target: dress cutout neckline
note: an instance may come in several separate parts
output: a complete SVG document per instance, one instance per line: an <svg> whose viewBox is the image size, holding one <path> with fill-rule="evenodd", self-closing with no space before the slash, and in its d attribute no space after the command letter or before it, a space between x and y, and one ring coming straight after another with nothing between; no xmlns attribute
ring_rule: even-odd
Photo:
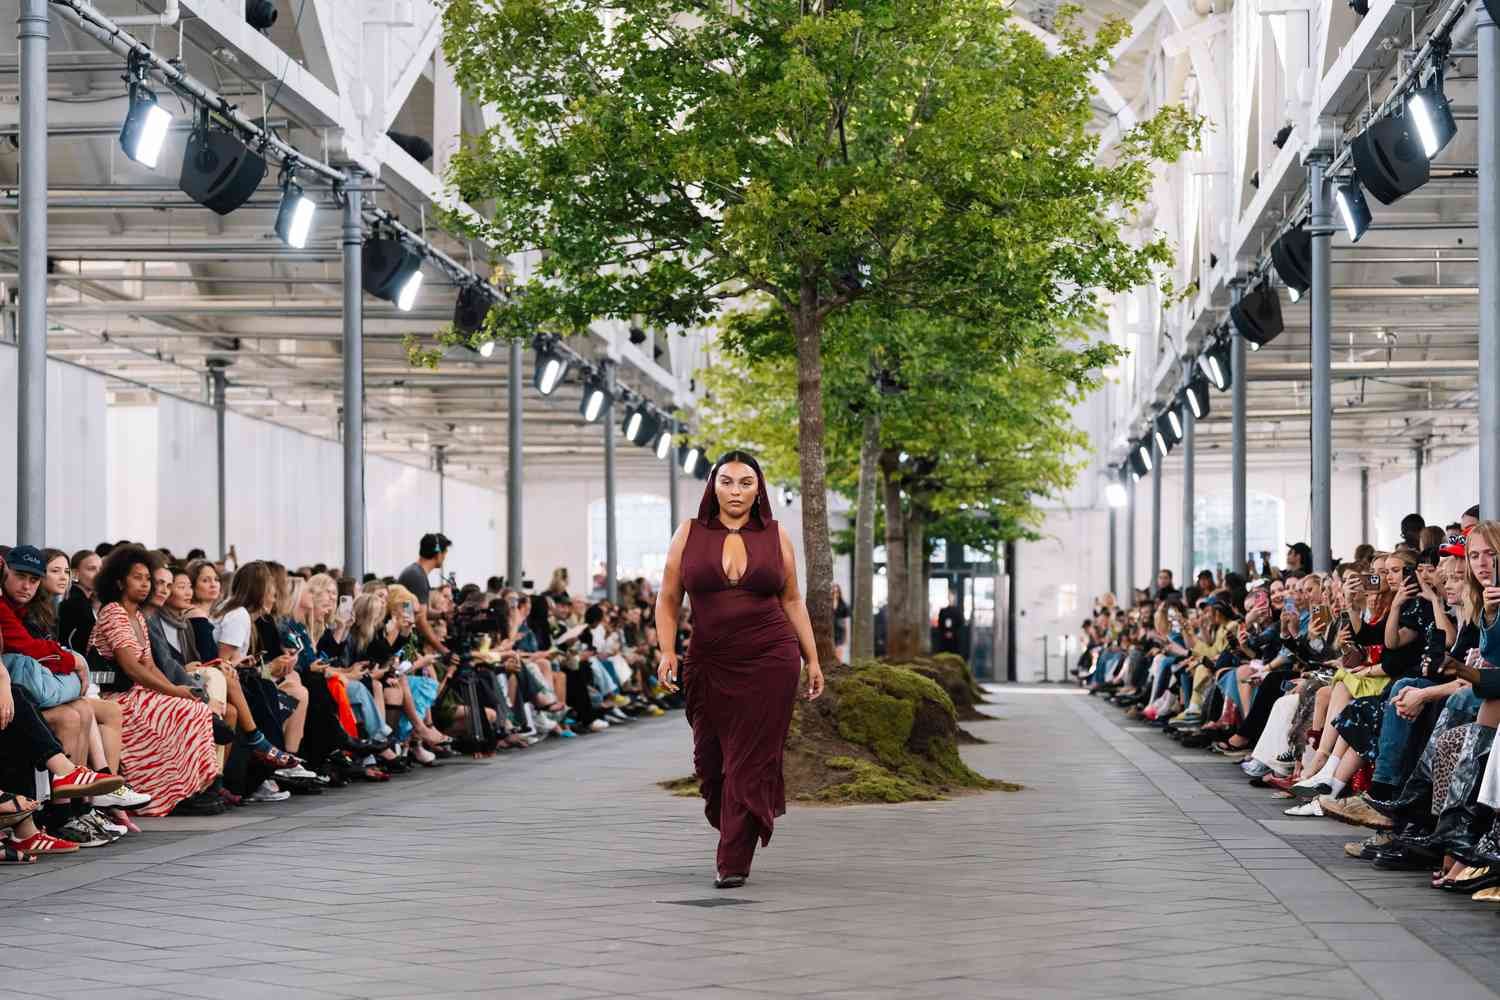
<svg viewBox="0 0 1500 1000"><path fill-rule="evenodd" d="M718 561L721 572L726 582L732 587L738 587L748 573L749 565L749 555L748 548L737 530L726 529ZM738 576L732 576L730 572L729 555L729 543L731 538L737 539L741 550L744 555L744 564Z"/></svg>

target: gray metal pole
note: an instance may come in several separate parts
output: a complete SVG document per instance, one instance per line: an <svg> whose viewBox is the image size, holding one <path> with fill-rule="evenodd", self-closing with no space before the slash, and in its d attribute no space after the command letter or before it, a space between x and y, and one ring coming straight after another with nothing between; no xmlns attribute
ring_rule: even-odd
<svg viewBox="0 0 1500 1000"><path fill-rule="evenodd" d="M616 498L616 470L615 439L618 432L613 423L613 399L615 384L613 363L607 361L602 365L607 395L602 420L604 439L605 471L606 549L606 598L611 602L618 601L617 559L618 553Z"/></svg>
<svg viewBox="0 0 1500 1000"><path fill-rule="evenodd" d="M1478 109L1478 218L1492 220L1479 227L1478 279L1479 291L1479 362L1478 393L1479 505L1482 519L1500 519L1500 233L1493 221L1500 217L1500 29L1491 18L1486 5L1477 6L1478 84L1476 98Z"/></svg>
<svg viewBox="0 0 1500 1000"><path fill-rule="evenodd" d="M1157 575L1163 565L1161 548L1162 481L1165 454L1155 445L1154 434L1149 434L1148 438L1153 456L1152 467L1151 530L1151 562L1148 579L1148 588L1155 587Z"/></svg>
<svg viewBox="0 0 1500 1000"><path fill-rule="evenodd" d="M218 552L221 558L228 555L227 524L227 458L226 435L227 379L224 363L216 359L209 362L212 391L212 402L215 414L216 432L217 502L217 536Z"/></svg>
<svg viewBox="0 0 1500 1000"><path fill-rule="evenodd" d="M435 468L438 478L438 522L439 532L446 533L445 516L445 484L446 446L437 444L434 449L434 460Z"/></svg>
<svg viewBox="0 0 1500 1000"><path fill-rule="evenodd" d="M1111 505L1108 510L1108 581L1107 590L1118 595L1118 561L1117 557L1118 511Z"/></svg>
<svg viewBox="0 0 1500 1000"><path fill-rule="evenodd" d="M1183 457L1182 522L1182 576L1178 585L1180 590L1185 590L1193 582L1195 546L1195 419L1190 406L1183 406L1183 440L1181 445Z"/></svg>
<svg viewBox="0 0 1500 1000"><path fill-rule="evenodd" d="M673 436L674 446L667 457L668 475L669 507L669 537L676 532L679 524L680 513L679 506L678 486L679 466L675 444L678 436L675 432Z"/></svg>
<svg viewBox="0 0 1500 1000"><path fill-rule="evenodd" d="M1247 552L1247 456L1246 345L1244 339L1237 331L1233 331L1231 356L1232 382L1231 477L1232 481L1231 526L1232 542L1230 568L1243 567ZM1243 297L1244 279L1238 279L1231 284L1231 299L1235 304Z"/></svg>
<svg viewBox="0 0 1500 1000"><path fill-rule="evenodd" d="M1423 507L1423 485L1422 481L1425 446L1419 441L1414 447L1415 495L1415 505L1412 510L1420 515Z"/></svg>
<svg viewBox="0 0 1500 1000"><path fill-rule="evenodd" d="M1312 427L1311 509L1313 570L1320 573L1331 571L1331 462L1332 440L1331 373L1331 300L1330 235L1328 228L1331 222L1328 185L1324 173L1326 161L1317 156L1308 162L1308 180L1312 201L1311 228L1312 233L1311 342L1310 358Z"/></svg>
<svg viewBox="0 0 1500 1000"><path fill-rule="evenodd" d="M507 582L512 588L521 589L524 581L523 536L523 463L524 455L523 396L523 349L520 340L512 339L509 349L508 396L508 415L507 526Z"/></svg>
<svg viewBox="0 0 1500 1000"><path fill-rule="evenodd" d="M1127 471L1125 478L1127 496L1125 533L1126 537L1123 593L1119 595L1119 605L1129 609L1133 604L1135 573L1136 524L1135 481Z"/></svg>
<svg viewBox="0 0 1500 1000"><path fill-rule="evenodd" d="M1370 540L1369 519L1369 469L1363 466L1360 470L1360 542L1366 542Z"/></svg>
<svg viewBox="0 0 1500 1000"><path fill-rule="evenodd" d="M19 304L17 398L17 542L40 546L46 544L46 371L47 329L46 324L48 159L47 154L48 37L48 0L22 0L17 21L20 56L20 188L18 196L19 218Z"/></svg>
<svg viewBox="0 0 1500 1000"><path fill-rule="evenodd" d="M362 313L362 256L363 234L360 185L363 174L351 170L344 194L344 214L341 240L343 252L343 432L344 574L359 582L365 573L365 504L364 471Z"/></svg>

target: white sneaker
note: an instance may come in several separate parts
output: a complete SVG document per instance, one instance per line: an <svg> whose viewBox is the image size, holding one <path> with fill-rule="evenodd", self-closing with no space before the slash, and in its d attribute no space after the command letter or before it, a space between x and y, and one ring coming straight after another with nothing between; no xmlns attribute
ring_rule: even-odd
<svg viewBox="0 0 1500 1000"><path fill-rule="evenodd" d="M1325 815L1318 798L1314 798L1300 805L1283 810L1285 815L1296 817L1321 817Z"/></svg>
<svg viewBox="0 0 1500 1000"><path fill-rule="evenodd" d="M272 781L268 779L262 782L255 792L248 797L247 801L256 802L279 802L291 798L290 792L282 790Z"/></svg>
<svg viewBox="0 0 1500 1000"><path fill-rule="evenodd" d="M412 755L417 762L424 765L435 762L437 756L419 744L413 746Z"/></svg>
<svg viewBox="0 0 1500 1000"><path fill-rule="evenodd" d="M101 808L112 808L131 809L140 808L150 803L153 799L150 795L136 791L127 784L115 791L104 795L96 795L92 797L92 801L95 806Z"/></svg>
<svg viewBox="0 0 1500 1000"><path fill-rule="evenodd" d="M113 840L124 836L129 832L129 828L115 822L102 813L95 810L85 814L83 818L101 832Z"/></svg>
<svg viewBox="0 0 1500 1000"><path fill-rule="evenodd" d="M596 719L589 726L591 732L600 732L610 728L610 724L603 719Z"/></svg>
<svg viewBox="0 0 1500 1000"><path fill-rule="evenodd" d="M299 764L286 768L279 769L274 772L276 777L288 779L290 780L295 779L312 781L317 779L317 774Z"/></svg>

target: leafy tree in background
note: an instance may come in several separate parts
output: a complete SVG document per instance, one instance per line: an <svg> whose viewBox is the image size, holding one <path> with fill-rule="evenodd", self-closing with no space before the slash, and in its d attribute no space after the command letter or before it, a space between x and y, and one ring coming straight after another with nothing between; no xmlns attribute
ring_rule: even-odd
<svg viewBox="0 0 1500 1000"><path fill-rule="evenodd" d="M887 314L910 308L1011 337L1017 350L1051 323L1092 311L1098 294L1144 284L1171 255L1162 240L1132 243L1125 224L1148 193L1154 163L1173 159L1197 141L1198 122L1178 109L1166 110L1124 136L1104 163L1092 134L1089 73L1102 68L1126 27L1112 22L1090 39L1061 22L1058 54L1012 24L1000 0L447 0L444 49L464 91L497 110L504 123L458 152L450 179L465 202L489 206L488 219L450 218L450 225L506 254L541 249L542 262L509 307L492 313L484 336L581 331L599 317L637 317L656 327L710 323L726 302L760 299L780 310L797 364L799 478L803 502L808 604L823 660L832 662L832 562L825 497L823 337L830 320L858 302Z"/></svg>
<svg viewBox="0 0 1500 1000"><path fill-rule="evenodd" d="M827 466L829 488L854 498L862 470L879 475L886 550L888 606L887 648L893 656L915 655L922 644L930 537L992 551L1004 542L1037 537L1044 514L1035 501L1070 489L1087 453L1087 438L1072 425L1072 406L1099 384L1099 371L1119 358L1116 347L1087 343L1077 324L1027 336L1034 346L1012 351L1004 341L960 322L909 311L883 317L861 306L840 317L827 332L824 377L828 397ZM773 348L777 314L768 310L758 316L734 316L721 338L731 353L702 375L710 396L703 408L703 431L712 446L745 441L765 457L768 477L784 484L797 480L797 376L794 360ZM877 424L873 462L862 441L870 417Z"/></svg>

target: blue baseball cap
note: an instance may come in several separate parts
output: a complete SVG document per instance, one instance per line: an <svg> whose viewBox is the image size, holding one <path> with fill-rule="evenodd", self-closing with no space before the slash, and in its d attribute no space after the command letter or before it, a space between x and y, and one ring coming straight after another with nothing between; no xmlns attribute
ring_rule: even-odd
<svg viewBox="0 0 1500 1000"><path fill-rule="evenodd" d="M21 545L13 548L5 555L4 560L6 566L13 571L38 577L45 576L45 561L40 550L33 546L27 545Z"/></svg>

